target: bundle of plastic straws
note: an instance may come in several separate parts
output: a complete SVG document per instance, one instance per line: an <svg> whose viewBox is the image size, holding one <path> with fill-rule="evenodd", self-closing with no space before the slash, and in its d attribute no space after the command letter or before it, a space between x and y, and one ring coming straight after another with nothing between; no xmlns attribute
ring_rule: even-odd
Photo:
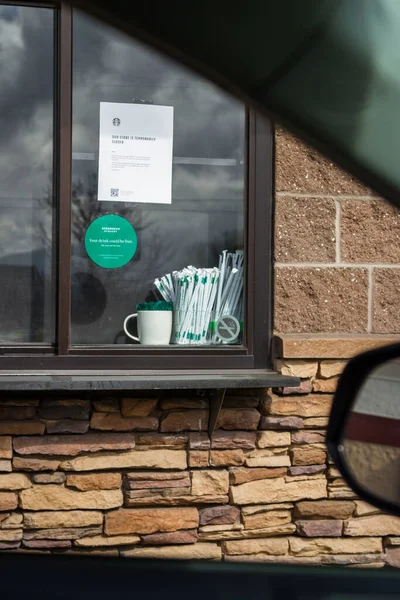
<svg viewBox="0 0 400 600"><path fill-rule="evenodd" d="M224 250L219 258L219 266L211 268L198 268L191 266L156 279L154 284L166 302L173 302L174 308L174 318L173 341L177 344L186 344L193 345L213 343L217 344L222 342L214 330L215 323L221 316L228 315L235 316L241 323L243 308L243 251L237 251L231 254Z"/></svg>

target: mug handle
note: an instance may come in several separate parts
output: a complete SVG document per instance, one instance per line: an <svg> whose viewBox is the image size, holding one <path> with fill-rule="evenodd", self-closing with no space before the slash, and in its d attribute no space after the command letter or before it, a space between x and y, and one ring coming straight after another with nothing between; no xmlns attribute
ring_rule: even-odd
<svg viewBox="0 0 400 600"><path fill-rule="evenodd" d="M127 331L127 323L130 319L136 317L137 319L137 313L135 313L127 316L124 321L123 328L124 330L126 335L132 339L138 342L140 342L139 338L132 335Z"/></svg>

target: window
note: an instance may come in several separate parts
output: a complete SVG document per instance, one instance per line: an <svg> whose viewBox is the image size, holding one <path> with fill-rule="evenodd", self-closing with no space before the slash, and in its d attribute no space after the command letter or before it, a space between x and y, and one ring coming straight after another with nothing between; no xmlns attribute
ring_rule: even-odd
<svg viewBox="0 0 400 600"><path fill-rule="evenodd" d="M269 124L245 106L199 76L144 45L67 5L0 6L0 26L9 40L3 66L3 114L0 207L2 213L0 280L5 297L0 315L0 359L5 366L64 369L203 369L258 368L267 367L271 312L270 307L272 176L272 137ZM163 153L159 173L162 190L147 174L156 140ZM118 183L122 169L129 170L128 191ZM106 145L113 143L108 172ZM160 189L162 198L143 189ZM139 316L123 323L139 307ZM170 185L163 180L163 173L170 177ZM147 133L158 126L160 134Z"/></svg>

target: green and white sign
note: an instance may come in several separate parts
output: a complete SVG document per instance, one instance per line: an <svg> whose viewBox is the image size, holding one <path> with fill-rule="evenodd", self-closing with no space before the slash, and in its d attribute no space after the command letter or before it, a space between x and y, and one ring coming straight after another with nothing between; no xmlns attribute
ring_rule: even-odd
<svg viewBox="0 0 400 600"><path fill-rule="evenodd" d="M84 242L87 253L90 259L96 264L101 267L110 269L124 266L132 259L136 252L137 248L137 236L134 227L124 218L118 215L112 214L108 214L96 218L89 226L86 232Z"/></svg>

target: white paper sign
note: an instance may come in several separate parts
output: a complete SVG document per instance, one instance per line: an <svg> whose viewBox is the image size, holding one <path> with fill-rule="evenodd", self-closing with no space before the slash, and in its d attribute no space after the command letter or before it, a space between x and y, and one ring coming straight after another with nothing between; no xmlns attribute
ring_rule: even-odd
<svg viewBox="0 0 400 600"><path fill-rule="evenodd" d="M172 159L173 137L173 107L141 104L100 102L100 131L98 185L98 201L172 204Z"/></svg>

